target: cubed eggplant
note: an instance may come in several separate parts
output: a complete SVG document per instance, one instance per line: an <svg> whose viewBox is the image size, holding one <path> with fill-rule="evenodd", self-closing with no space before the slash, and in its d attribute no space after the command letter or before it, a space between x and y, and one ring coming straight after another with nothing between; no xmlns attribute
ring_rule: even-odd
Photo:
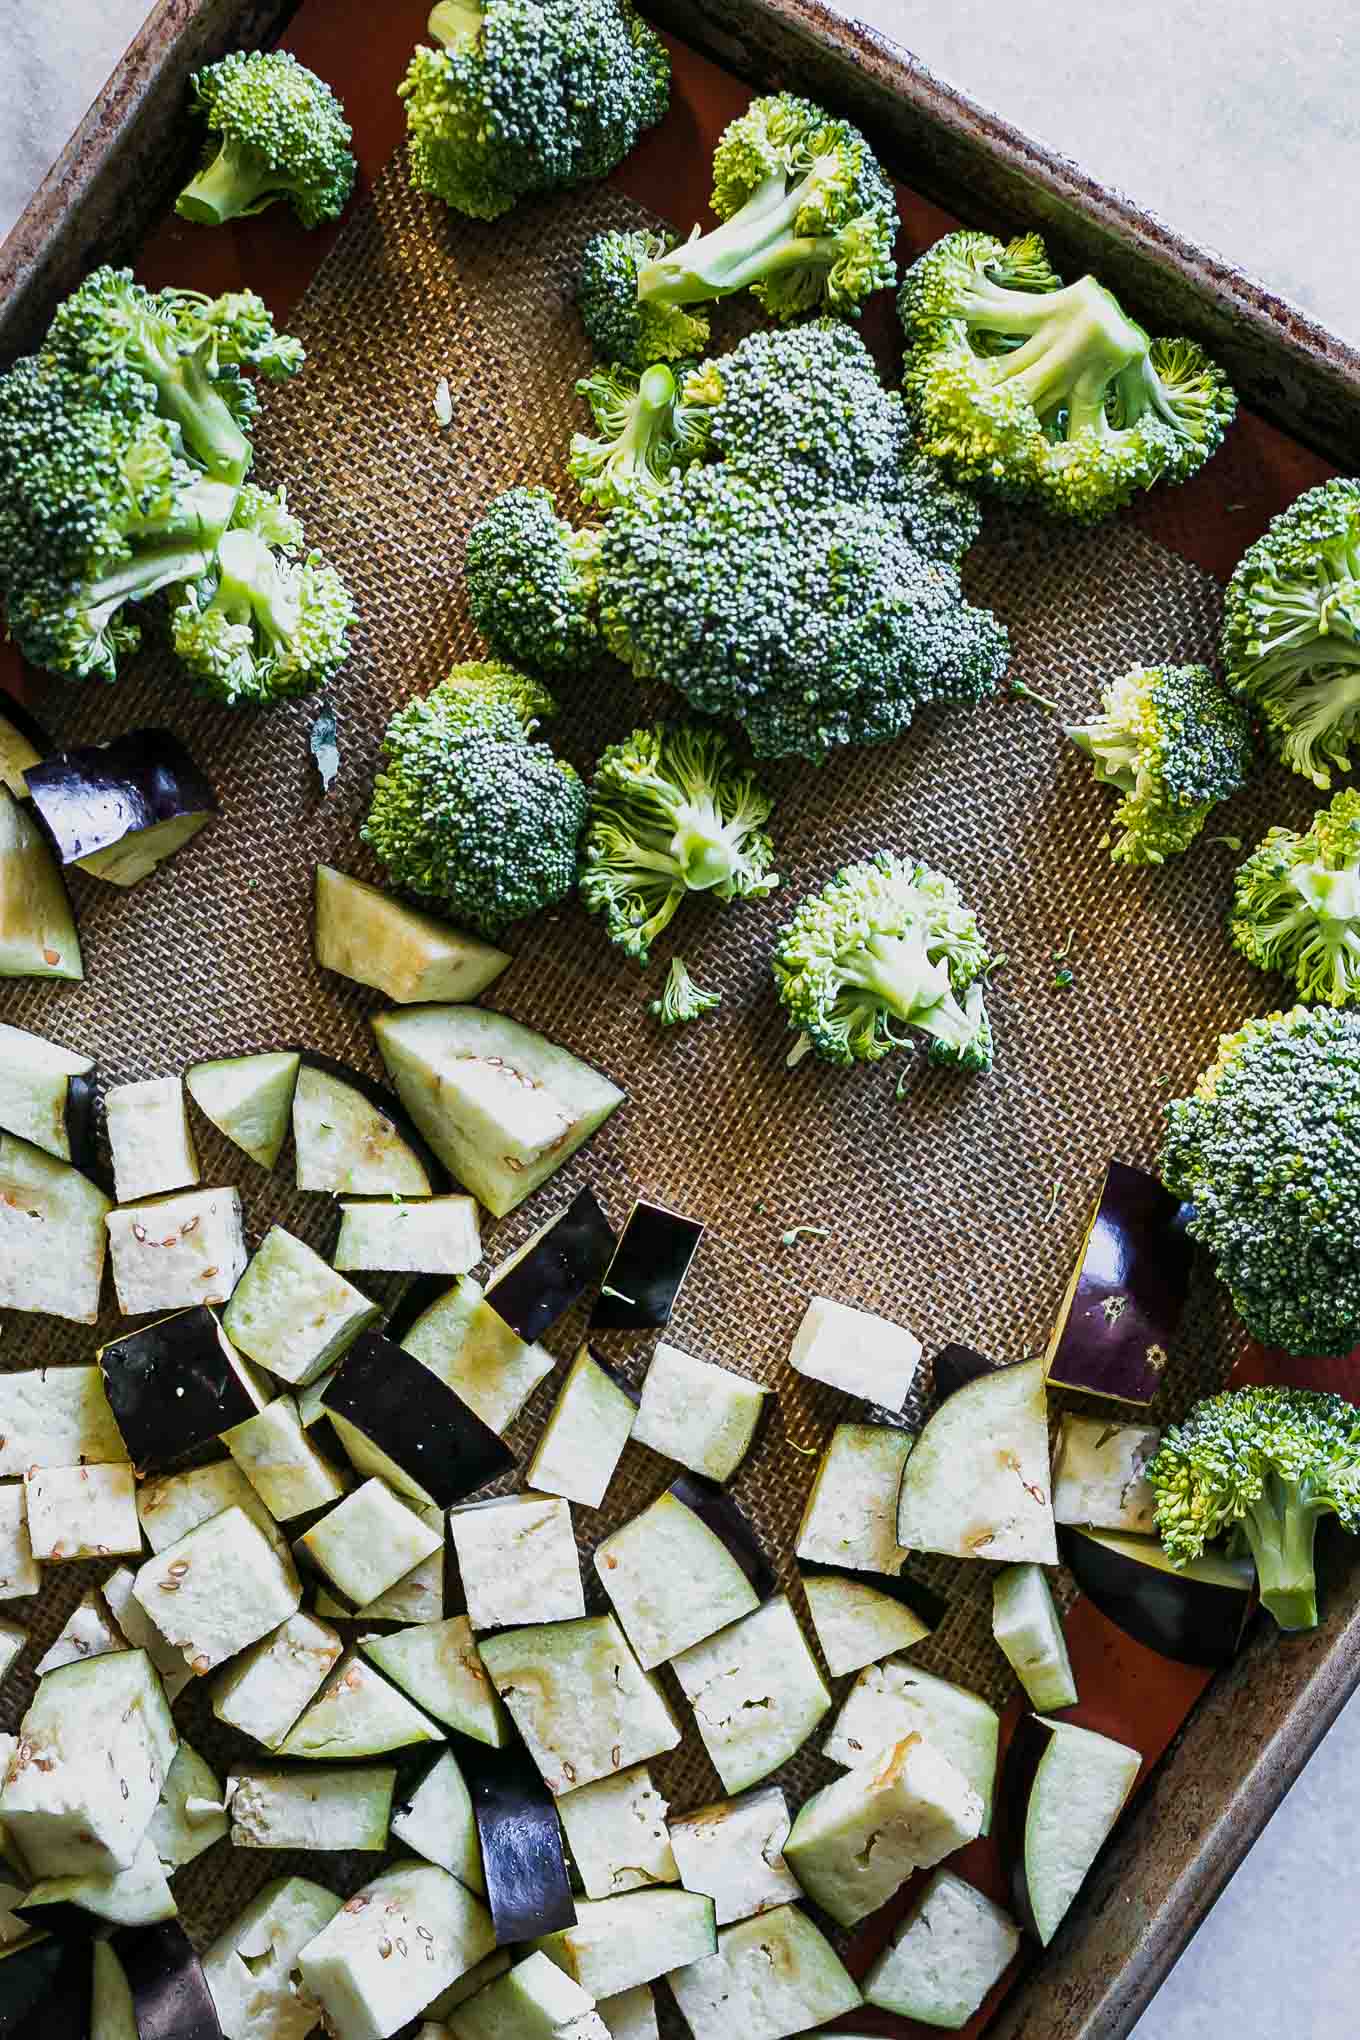
<svg viewBox="0 0 1360 2040"><path fill-rule="evenodd" d="M591 1189L584 1187L564 1210L555 1215L491 1273L485 1286L485 1300L524 1341L535 1341L572 1307L585 1290L602 1279L616 1247L616 1237Z"/></svg>
<svg viewBox="0 0 1360 2040"><path fill-rule="evenodd" d="M696 1473L684 1472L670 1485L669 1494L688 1508L719 1538L745 1575L757 1597L762 1600L774 1592L777 1584L775 1570L763 1549L751 1520L727 1488L718 1482Z"/></svg>
<svg viewBox="0 0 1360 2040"><path fill-rule="evenodd" d="M1111 1161L1047 1353L1048 1379L1058 1386L1130 1403L1149 1404L1158 1391L1189 1290L1194 1247L1186 1230L1188 1211L1153 1175L1118 1161Z"/></svg>
<svg viewBox="0 0 1360 2040"><path fill-rule="evenodd" d="M154 1925L123 1930L113 1937L112 1946L122 1965L132 1993L139 2040L222 2040L222 2031L201 1962L183 1928L173 1920Z"/></svg>
<svg viewBox="0 0 1360 2040"><path fill-rule="evenodd" d="M91 2040L91 1950L89 1944L74 1947L54 1936L28 1941L0 1955L0 2032L9 2040Z"/></svg>
<svg viewBox="0 0 1360 2040"><path fill-rule="evenodd" d="M1057 1557L1049 1472L1049 1434L1043 1362L1037 1359L988 1372L964 1384L938 1406L905 1461L898 1506L897 1539L904 1548L962 1557L1052 1564Z"/></svg>
<svg viewBox="0 0 1360 2040"><path fill-rule="evenodd" d="M22 807L4 786L0 786L0 978L30 976L80 980L84 974L80 946L72 910L58 865L26 802Z"/></svg>
<svg viewBox="0 0 1360 2040"><path fill-rule="evenodd" d="M47 1313L90 1325L96 1321L108 1239L107 1220L112 1211L111 1200L78 1169L7 1133L0 1133L0 1308Z"/></svg>
<svg viewBox="0 0 1360 2040"><path fill-rule="evenodd" d="M1080 1726L1028 1713L1021 1715L1009 1746L998 1798L1000 1844L1017 1916L1045 1947L1052 1939L1119 1816L1140 1772L1140 1752Z"/></svg>
<svg viewBox="0 0 1360 2040"><path fill-rule="evenodd" d="M512 962L510 955L396 899L372 885L320 863L316 868L314 937L317 964L381 992L399 1005L436 1001L465 1002L475 999Z"/></svg>
<svg viewBox="0 0 1360 2040"><path fill-rule="evenodd" d="M694 1713L696 1726L726 1793L737 1794L762 1781L799 1751L833 1702L786 1595L780 1594L680 1654L672 1668Z"/></svg>
<svg viewBox="0 0 1360 2040"><path fill-rule="evenodd" d="M392 1093L362 1072L310 1049L303 1049L291 1104L298 1188L358 1196L427 1196L448 1186L445 1172Z"/></svg>
<svg viewBox="0 0 1360 2040"><path fill-rule="evenodd" d="M0 715L0 785L7 789L17 801L27 795L26 772L41 761L51 748L50 739L22 705L11 697L3 695L4 708Z"/></svg>
<svg viewBox="0 0 1360 2040"><path fill-rule="evenodd" d="M110 1342L99 1350L98 1357L108 1400L131 1459L141 1473L159 1470L183 1453L257 1414L267 1399L250 1366L230 1342L213 1310L198 1304Z"/></svg>
<svg viewBox="0 0 1360 2040"><path fill-rule="evenodd" d="M471 1797L481 1851L483 1875L498 1946L535 1939L574 1923L576 1918L558 1819L552 1798L531 1758L519 1744L497 1751L479 1743L459 1739L457 1754Z"/></svg>
<svg viewBox="0 0 1360 2040"><path fill-rule="evenodd" d="M556 1365L553 1354L540 1343L523 1341L485 1300L481 1287L468 1274L449 1287L443 1278L419 1278L408 1287L392 1317L386 1334L423 1363L499 1435L504 1436L521 1413L532 1393Z"/></svg>
<svg viewBox="0 0 1360 2040"><path fill-rule="evenodd" d="M730 1510L715 1507L715 1497L691 1486L690 1475L602 1541L594 1554L595 1569L643 1669L651 1669L757 1609L761 1596L753 1580L768 1592L769 1572L745 1518L732 1502ZM724 1490L715 1495L729 1502Z"/></svg>
<svg viewBox="0 0 1360 2040"><path fill-rule="evenodd" d="M907 1576L869 1572L826 1563L802 1561L800 1570L813 1626L832 1675L837 1678L921 1642L942 1620L947 1604L942 1596Z"/></svg>
<svg viewBox="0 0 1360 2040"><path fill-rule="evenodd" d="M298 1051L273 1051L244 1056L216 1059L195 1065L184 1074L188 1091L201 1112L236 1146L265 1169L274 1168L288 1132L300 1058Z"/></svg>
<svg viewBox="0 0 1360 2040"><path fill-rule="evenodd" d="M18 1918L67 1942L84 1942L104 1934L110 1926L142 1926L174 1918L177 1904L153 1844L145 1838L128 1867L110 1872L70 1874L37 1880L13 1910Z"/></svg>
<svg viewBox="0 0 1360 2040"><path fill-rule="evenodd" d="M662 1341L656 1346L645 1377L632 1436L660 1456L672 1458L695 1475L720 1482L730 1479L751 1449L759 1427L771 1406L772 1390L729 1369L698 1358Z"/></svg>
<svg viewBox="0 0 1360 2040"><path fill-rule="evenodd" d="M617 1371L583 1344L579 1349L541 1435L526 1477L530 1486L592 1508L600 1508L634 1424L639 1393Z"/></svg>
<svg viewBox="0 0 1360 2040"><path fill-rule="evenodd" d="M668 1323L705 1229L702 1223L641 1199L635 1204L608 1267L589 1321L591 1329L633 1331L661 1328Z"/></svg>
<svg viewBox="0 0 1360 2040"><path fill-rule="evenodd" d="M1156 1538L1066 1525L1059 1527L1060 1550L1080 1589L1109 1621L1160 1655L1182 1663L1218 1669L1231 1663L1239 1650L1252 1604L1254 1570L1249 1558L1233 1559L1211 1549L1177 1571Z"/></svg>
<svg viewBox="0 0 1360 2040"><path fill-rule="evenodd" d="M378 1333L363 1333L350 1348L325 1389L323 1401L347 1451L361 1471L377 1473L418 1498L446 1508L511 1468L515 1458L499 1437L423 1363Z"/></svg>
<svg viewBox="0 0 1360 2040"><path fill-rule="evenodd" d="M0 1023L0 1127L88 1174L97 1168L94 1130L96 1082L94 1061L20 1028Z"/></svg>
<svg viewBox="0 0 1360 2040"><path fill-rule="evenodd" d="M51 755L24 774L36 816L62 865L74 865L94 876L126 888L145 878L217 816L217 802L212 788L183 745L166 730L150 729L130 732L108 743Z"/></svg>

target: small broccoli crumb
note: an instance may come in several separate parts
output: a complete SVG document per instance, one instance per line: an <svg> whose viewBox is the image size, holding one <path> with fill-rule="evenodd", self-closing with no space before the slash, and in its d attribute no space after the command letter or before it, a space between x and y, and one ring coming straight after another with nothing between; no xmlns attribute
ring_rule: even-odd
<svg viewBox="0 0 1360 2040"><path fill-rule="evenodd" d="M722 994L705 991L695 984L682 957L678 955L671 960L662 994L648 1004L648 1011L667 1027L692 1021L717 1008L721 1004Z"/></svg>
<svg viewBox="0 0 1360 2040"><path fill-rule="evenodd" d="M802 1237L814 1237L829 1238L831 1234L829 1228L811 1224L799 1224L784 1231L780 1237L780 1244L786 1248L793 1248Z"/></svg>

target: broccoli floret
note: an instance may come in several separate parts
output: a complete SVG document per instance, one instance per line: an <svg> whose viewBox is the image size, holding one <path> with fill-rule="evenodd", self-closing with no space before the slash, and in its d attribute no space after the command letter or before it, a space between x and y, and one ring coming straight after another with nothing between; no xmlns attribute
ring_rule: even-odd
<svg viewBox="0 0 1360 2040"><path fill-rule="evenodd" d="M203 576L210 566L252 458L247 432L256 401L246 367L276 377L292 373L302 360L298 344L275 333L265 305L251 293L232 293L215 300L176 290L148 292L126 270L98 269L61 305L38 354L20 360L0 381L0 579L11 632L25 657L55 673L113 681L141 635L127 609L167 587Z"/></svg>
<svg viewBox="0 0 1360 2040"><path fill-rule="evenodd" d="M1275 826L1237 870L1229 929L1234 945L1258 968L1291 977L1302 1000L1338 1006L1360 1003L1360 792L1349 790L1336 794L1329 807L1316 812L1306 834Z"/></svg>
<svg viewBox="0 0 1360 2040"><path fill-rule="evenodd" d="M637 271L637 293L644 306L687 306L750 289L771 316L785 321L817 308L857 317L866 297L896 280L893 253L899 218L892 189L860 130L791 93L757 99L726 129L715 150L712 206L722 225L705 235L685 241L643 263Z"/></svg>
<svg viewBox="0 0 1360 2040"><path fill-rule="evenodd" d="M406 105L411 173L416 186L473 218L494 219L527 195L560 189L604 176L627 156L643 131L663 118L669 99L669 58L664 43L625 0L440 0L429 16L428 31L438 48L417 47L400 91Z"/></svg>
<svg viewBox="0 0 1360 2040"><path fill-rule="evenodd" d="M1253 753L1250 721L1240 703L1224 692L1206 666L1185 665L1133 669L1102 692L1102 713L1085 724L1065 726L1068 737L1092 762L1096 779L1122 793L1113 821L1124 832L1112 841L1107 835L1112 861L1134 865L1158 864L1187 848L1200 833L1215 804L1242 789L1251 768Z"/></svg>
<svg viewBox="0 0 1360 2040"><path fill-rule="evenodd" d="M287 510L283 491L272 497L247 485L238 500L231 527L221 538L210 570L186 588L170 619L173 645L196 690L229 706L259 706L308 692L332 679L348 657L348 630L354 618L354 604L339 574L314 550L297 559L303 541L302 526Z"/></svg>
<svg viewBox="0 0 1360 2040"><path fill-rule="evenodd" d="M1009 657L1007 635L991 614L964 602L957 572L911 544L902 516L890 505L833 498L804 507L779 488L764 488L721 463L697 464L672 477L657 499L615 511L605 529L600 554L600 618L609 645L638 675L675 685L697 712L738 720L758 757L793 754L819 761L838 744L881 744L902 734L918 709L935 700L976 701L993 691Z"/></svg>
<svg viewBox="0 0 1360 2040"><path fill-rule="evenodd" d="M211 226L258 212L286 198L302 226L311 228L340 216L353 187L357 167L349 146L353 133L331 88L287 51L236 51L198 71L191 80L196 104L210 131L204 166L179 195L175 209L186 219Z"/></svg>
<svg viewBox="0 0 1360 2040"><path fill-rule="evenodd" d="M639 372L653 363L678 361L702 354L709 342L709 321L701 314L690 314L677 306L641 303L637 295L639 271L674 247L678 238L674 233L636 229L603 231L587 241L577 282L577 300L585 330L598 357L607 362L616 362Z"/></svg>
<svg viewBox="0 0 1360 2040"><path fill-rule="evenodd" d="M496 497L468 537L465 565L467 595L473 619L498 658L552 675L575 675L599 660L601 649L595 608L601 533L593 529L578 530L558 516L551 493L545 488L519 486Z"/></svg>
<svg viewBox="0 0 1360 2040"><path fill-rule="evenodd" d="M778 995L800 1037L788 1060L792 1066L810 1050L824 1061L846 1067L858 1061L874 1062L911 1043L905 1029L916 1027L930 1039L930 1060L981 1073L992 1067L992 1036L983 1000L983 980L991 961L971 911L964 906L953 881L923 864L880 850L872 858L843 867L820 892L808 895L779 935L771 960Z"/></svg>
<svg viewBox="0 0 1360 2040"><path fill-rule="evenodd" d="M1170 1103L1160 1167L1166 1186L1193 1205L1187 1230L1211 1252L1246 1329L1261 1343L1301 1355L1344 1355L1360 1340L1360 1265L1355 1244L1360 1235L1360 1014L1300 1006L1250 1021L1220 1041L1217 1057L1200 1078L1193 1095Z"/></svg>
<svg viewBox="0 0 1360 2040"><path fill-rule="evenodd" d="M692 1021L715 1009L721 1004L722 994L706 992L695 984L682 957L676 956L672 958L661 995L647 1005L649 1012L667 1027Z"/></svg>
<svg viewBox="0 0 1360 2040"><path fill-rule="evenodd" d="M1163 1545L1175 1566L1196 1560L1210 1541L1226 1535L1247 1545L1256 1564L1261 1601L1283 1630L1314 1628L1318 1619L1314 1547L1317 1524L1324 1515L1336 1515L1349 1532L1360 1530L1360 1412L1340 1395L1296 1388L1255 1386L1217 1394L1198 1403L1184 1422L1168 1428L1145 1474L1156 1496L1156 1521Z"/></svg>
<svg viewBox="0 0 1360 2040"><path fill-rule="evenodd" d="M716 728L691 723L640 729L602 753L589 789L589 821L582 851L580 889L586 908L605 917L609 938L645 967L653 940L666 928L687 892L708 892L721 901L768 895L780 882L769 866L774 851L765 826L774 805L747 770L742 768L726 738Z"/></svg>
<svg viewBox="0 0 1360 2040"><path fill-rule="evenodd" d="M390 720L383 743L384 761L362 833L398 887L443 901L452 917L494 940L508 925L567 896L576 881L576 845L586 814L586 791L574 769L529 736L539 715L552 713L552 699L526 677L492 661L458 666L428 696L410 703Z"/></svg>
<svg viewBox="0 0 1360 2040"><path fill-rule="evenodd" d="M1223 657L1229 684L1259 711L1269 745L1284 764L1329 791L1333 769L1350 770L1350 748L1360 736L1360 481L1337 477L1301 494L1241 557L1226 591Z"/></svg>
<svg viewBox="0 0 1360 2040"><path fill-rule="evenodd" d="M1006 244L978 232L946 235L910 267L898 298L909 350L904 387L924 450L963 482L978 482L1007 498L1034 502L1051 513L1084 523L1098 522L1158 481L1184 481L1214 453L1235 413L1235 397L1218 368L1191 341L1151 339L1091 275L1064 287L1036 234Z"/></svg>
<svg viewBox="0 0 1360 2040"><path fill-rule="evenodd" d="M671 368L657 363L640 374L617 365L603 367L577 382L576 391L588 402L600 437L577 433L572 438L568 465L584 502L606 513L631 499L653 498L670 472L702 455L706 437L703 409L690 406L680 395Z"/></svg>

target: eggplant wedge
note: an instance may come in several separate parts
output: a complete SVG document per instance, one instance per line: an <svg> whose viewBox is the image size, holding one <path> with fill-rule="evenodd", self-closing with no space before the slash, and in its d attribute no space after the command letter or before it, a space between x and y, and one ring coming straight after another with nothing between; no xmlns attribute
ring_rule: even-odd
<svg viewBox="0 0 1360 2040"><path fill-rule="evenodd" d="M1158 1390L1189 1290L1194 1248L1186 1229L1188 1210L1148 1172L1111 1160L1047 1351L1047 1377L1056 1386L1134 1404L1150 1404Z"/></svg>
<svg viewBox="0 0 1360 2040"><path fill-rule="evenodd" d="M481 1851L482 1872L498 1945L541 1938L575 1923L576 1915L555 1804L536 1767L521 1746L495 1752L480 1743L459 1743L458 1757L469 1790Z"/></svg>
<svg viewBox="0 0 1360 2040"><path fill-rule="evenodd" d="M218 810L214 791L183 745L166 730L150 729L130 732L106 745L81 748L48 757L25 773L29 795L39 822L62 865L74 865L90 875L122 887L132 886L151 874L214 819Z"/></svg>
<svg viewBox="0 0 1360 2040"><path fill-rule="evenodd" d="M317 964L380 992L399 1005L436 1001L469 1002L486 989L512 962L509 954L459 931L429 913L412 908L374 886L323 864L316 867L314 939Z"/></svg>
<svg viewBox="0 0 1360 2040"><path fill-rule="evenodd" d="M47 735L19 703L5 697L5 706L0 715L0 783L19 801L27 795L26 775L29 769L38 764L51 748Z"/></svg>
<svg viewBox="0 0 1360 2040"><path fill-rule="evenodd" d="M1023 1925L1045 1946L1051 1941L1117 1821L1137 1779L1142 1764L1139 1751L1076 1725L1026 1713L1020 1718L1008 1750L998 1797L999 1827L1003 1859L1009 1871L1015 1912Z"/></svg>
<svg viewBox="0 0 1360 2040"><path fill-rule="evenodd" d="M270 1170L276 1164L288 1132L300 1060L298 1051L278 1051L202 1062L186 1072L185 1085L198 1108L213 1125L260 1166Z"/></svg>
<svg viewBox="0 0 1360 2040"><path fill-rule="evenodd" d="M362 1196L426 1196L447 1186L443 1170L389 1092L358 1071L313 1051L303 1050L292 1101L292 1118L299 1189Z"/></svg>
<svg viewBox="0 0 1360 2040"><path fill-rule="evenodd" d="M94 1061L20 1028L0 1022L0 1130L14 1134L88 1174L96 1167L95 1122L96 1075Z"/></svg>
<svg viewBox="0 0 1360 2040"><path fill-rule="evenodd" d="M1208 1551L1179 1570L1173 1568L1158 1539L1086 1527L1060 1526L1059 1539L1063 1557L1083 1594L1118 1628L1161 1655L1178 1662L1217 1669L1232 1663L1240 1647L1251 1608L1255 1579L1252 1562Z"/></svg>
<svg viewBox="0 0 1360 2040"><path fill-rule="evenodd" d="M185 1931L174 1921L117 1932L111 1944L123 1968L132 1994L138 2040L221 2040L222 2031L202 1965Z"/></svg>
<svg viewBox="0 0 1360 2040"><path fill-rule="evenodd" d="M1050 1487L1048 1425L1043 1360L1036 1360L999 1368L960 1387L936 1409L904 1464L898 1509L897 1538L903 1548L994 1560L1055 1564L1057 1551Z"/></svg>
<svg viewBox="0 0 1360 2040"><path fill-rule="evenodd" d="M0 978L30 976L80 980L84 975L80 946L70 902L57 863L27 806L21 807L4 786L0 786Z"/></svg>
<svg viewBox="0 0 1360 2040"><path fill-rule="evenodd" d="M321 1399L345 1448L359 1470L385 1478L403 1492L446 1509L514 1466L514 1455L465 1402L420 1361L378 1333L361 1333L331 1377Z"/></svg>
<svg viewBox="0 0 1360 2040"><path fill-rule="evenodd" d="M705 1230L702 1223L646 1201L636 1202L606 1272L588 1324L591 1330L637 1331L664 1327L669 1321Z"/></svg>
<svg viewBox="0 0 1360 2040"><path fill-rule="evenodd" d="M494 1269L485 1286L485 1300L525 1342L535 1341L572 1307L586 1289L602 1279L615 1249L616 1237L592 1191L586 1187L561 1211L543 1225L514 1254Z"/></svg>

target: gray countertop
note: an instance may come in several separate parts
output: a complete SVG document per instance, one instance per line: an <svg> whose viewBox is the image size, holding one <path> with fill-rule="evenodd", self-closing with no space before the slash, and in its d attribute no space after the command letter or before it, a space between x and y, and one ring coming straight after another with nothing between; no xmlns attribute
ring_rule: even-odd
<svg viewBox="0 0 1360 2040"><path fill-rule="evenodd" d="M1219 0L1086 0L1060 8L1032 0L854 0L847 10L909 45L931 69L1248 270L1351 338L1360 337L1360 267L1336 241L1337 200L1360 182L1360 130L1343 60L1343 28L1354 23L1354 0L1315 0L1305 16L1293 17L1274 0L1240 0L1226 13ZM1352 2040L1360 1991L1360 1959L1353 1921L1351 1838L1360 1828L1360 1705L1347 1709L1136 2030L1139 2040L1197 2040L1227 2024L1243 2040L1290 2031L1311 2040ZM0 238L7 232L148 10L140 0L0 0Z"/></svg>

